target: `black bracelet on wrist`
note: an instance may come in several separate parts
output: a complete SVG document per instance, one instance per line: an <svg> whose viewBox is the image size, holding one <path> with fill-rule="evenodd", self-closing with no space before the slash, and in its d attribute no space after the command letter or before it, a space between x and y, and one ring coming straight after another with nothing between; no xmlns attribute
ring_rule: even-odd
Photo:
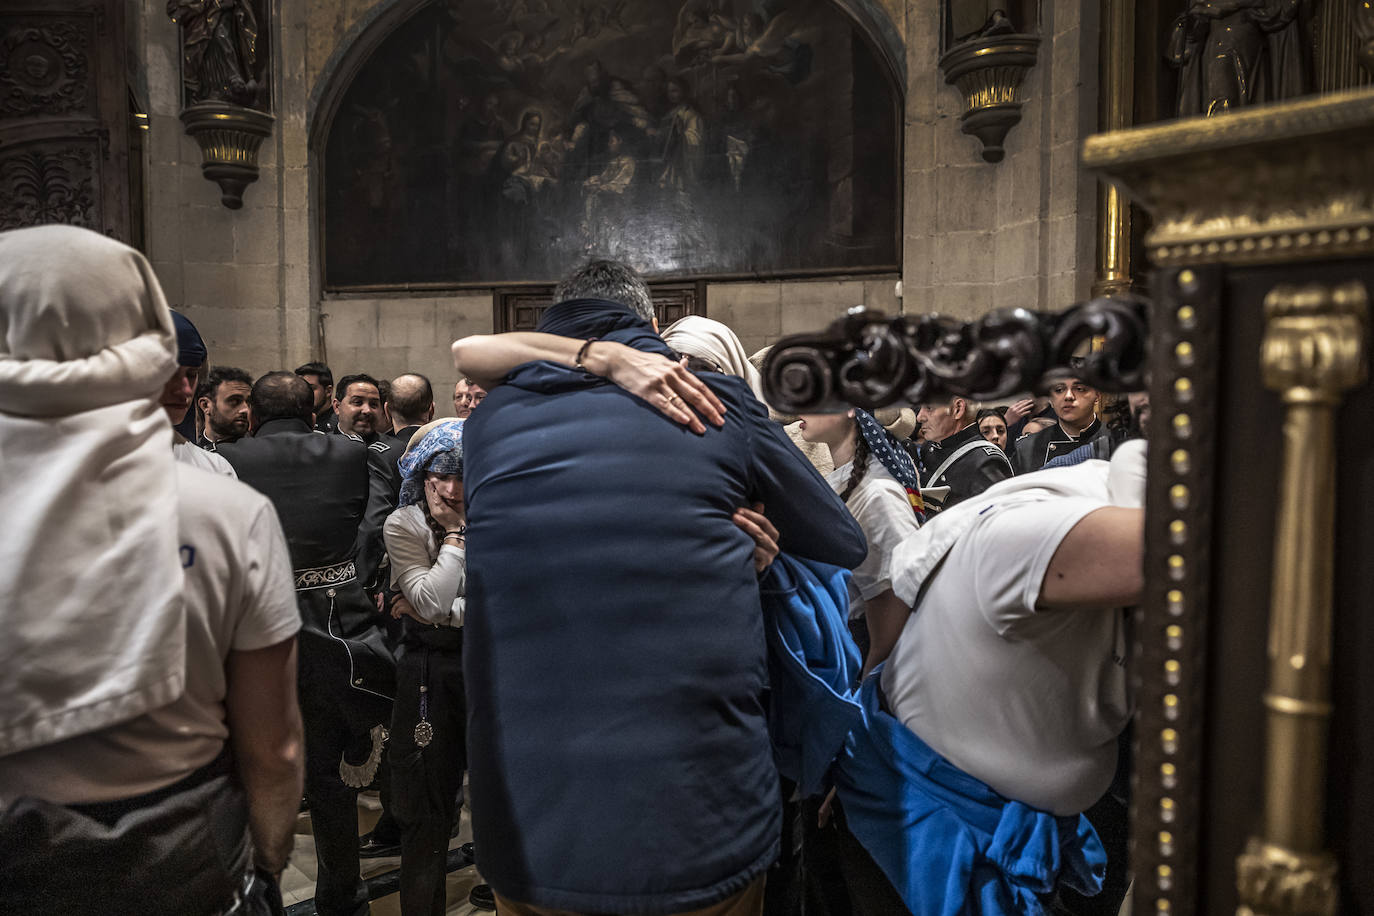
<svg viewBox="0 0 1374 916"><path fill-rule="evenodd" d="M466 526L464 525L458 529L445 531L444 537L445 539L451 536L454 536L465 539Z"/></svg>
<svg viewBox="0 0 1374 916"><path fill-rule="evenodd" d="M591 344L597 341L598 337L591 337L584 342L577 353L574 362L574 368L585 372L588 371L585 366L583 361Z"/></svg>

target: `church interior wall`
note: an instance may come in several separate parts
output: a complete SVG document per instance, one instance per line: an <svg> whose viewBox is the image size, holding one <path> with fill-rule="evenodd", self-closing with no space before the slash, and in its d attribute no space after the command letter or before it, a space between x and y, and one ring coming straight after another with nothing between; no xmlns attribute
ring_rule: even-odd
<svg viewBox="0 0 1374 916"><path fill-rule="evenodd" d="M272 38L274 131L260 151L261 177L246 190L241 211L222 207L217 186L200 175L200 152L181 125L177 36L159 0L131 0L129 23L134 66L145 80L150 132L144 148L148 253L173 305L185 309L206 336L214 362L239 365L253 373L299 364L324 352L339 371L364 370L388 377L410 368L430 375L440 387L452 380L446 345L456 335L492 331L494 310L490 291L472 290L441 295L335 296L321 292L318 245L308 117L345 46L395 0L325 0L275 5ZM1056 310L1087 296L1093 273L1096 184L1077 167L1077 144L1096 127L1097 5L1086 2L1043 4L1039 60L1025 80L1023 118L1007 137L1005 161L984 163L978 140L960 132L963 99L938 69L939 8L932 0L873 0L905 37L907 74L902 182L901 273L820 279L709 283L706 314L732 325L751 351L786 333L820 328L852 306L941 312L967 318L1004 305ZM900 278L905 298L894 292Z"/></svg>

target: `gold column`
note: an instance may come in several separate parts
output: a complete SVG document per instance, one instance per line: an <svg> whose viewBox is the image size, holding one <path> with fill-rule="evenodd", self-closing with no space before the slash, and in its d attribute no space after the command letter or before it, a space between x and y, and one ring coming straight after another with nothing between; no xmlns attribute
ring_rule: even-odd
<svg viewBox="0 0 1374 916"><path fill-rule="evenodd" d="M1103 6L1103 19L1100 43L1100 66L1099 128L1104 131L1115 130L1131 126L1133 119L1134 82L1135 0L1106 0ZM1119 188L1099 181L1097 260L1096 276L1093 286L1093 296L1109 295L1128 291L1131 285L1131 218L1129 201Z"/></svg>
<svg viewBox="0 0 1374 916"><path fill-rule="evenodd" d="M1329 725L1336 456L1334 414L1344 392L1363 381L1367 294L1361 282L1338 286L1275 287L1265 299L1266 330L1260 359L1266 386L1280 392L1285 412L1269 635L1270 684L1264 698L1267 714L1263 837L1253 837L1236 864L1241 916L1287 916L1291 914L1335 914L1338 902L1336 861L1324 848L1323 822L1327 742Z"/></svg>

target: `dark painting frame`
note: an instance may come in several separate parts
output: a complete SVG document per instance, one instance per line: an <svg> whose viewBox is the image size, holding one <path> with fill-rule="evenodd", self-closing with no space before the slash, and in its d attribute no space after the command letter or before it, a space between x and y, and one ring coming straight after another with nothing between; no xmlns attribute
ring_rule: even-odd
<svg viewBox="0 0 1374 916"><path fill-rule="evenodd" d="M898 271L901 258L902 93L891 67L858 24L830 0L771 0L773 15L773 44L733 36L735 54L711 47L695 53L681 33L656 60L673 66L642 67L636 83L615 72L630 66L609 53L629 42L670 37L661 3L618 4L632 35L569 47L558 16L542 19L528 10L583 9L560 0L500 5L518 27L499 35L490 54L552 42L567 59L546 74L534 62L559 55L527 56L528 80L508 54L501 83L482 71L497 65L452 42L454 16L498 5L492 0L459 0L451 4L424 4L392 30L351 73L317 145L322 287L327 294L479 288L552 282L589 256L620 257L652 279L729 280ZM840 91L865 96L840 135L812 137L811 147L767 134L785 114L807 130L806 107L779 104L779 93L812 93L812 109ZM616 121L628 118L646 127L634 142L634 183L624 196L588 190L599 183L613 185ZM786 147L814 151L824 142L823 168L813 163L810 186L762 154ZM409 48L406 68L448 76L425 83L385 74L399 48ZM691 7L737 11L746 0L686 0L677 11L679 18ZM556 77L565 77L561 97L531 105L530 94ZM404 114L383 103L419 85ZM672 132L698 140L692 157L672 145ZM666 79L655 107L650 105L654 67ZM592 139L597 125L609 124L599 160ZM842 80L831 79L836 54L848 63ZM414 133L401 138L393 124L415 124ZM682 105L700 108L695 129ZM817 124L834 134L838 115ZM672 83L683 78L688 102ZM450 79L456 67L469 83ZM826 195L800 193L821 186ZM538 164L544 155L559 168Z"/></svg>

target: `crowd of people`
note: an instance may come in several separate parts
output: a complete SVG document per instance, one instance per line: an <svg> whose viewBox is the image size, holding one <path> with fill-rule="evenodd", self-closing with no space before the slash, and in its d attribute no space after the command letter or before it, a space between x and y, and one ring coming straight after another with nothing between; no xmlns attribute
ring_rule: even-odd
<svg viewBox="0 0 1374 916"><path fill-rule="evenodd" d="M1126 616L1141 594L1146 398L1104 423L1099 394L1068 368L1047 379L1045 396L987 408L958 396L891 411L784 417L764 404L758 364L726 325L694 315L659 330L647 286L626 264L595 260L564 279L535 332L477 336L454 342L453 416L438 418L432 383L416 372L384 380L315 362L258 376L216 364L190 319L169 309L147 262L134 250L84 229L49 227L0 233L0 450L15 475L0 500L15 520L0 566L0 598L11 617L0 722L0 899L16 912L229 914L280 912L279 883L304 797L314 837L317 913L333 916L368 913L360 857L399 854L401 912L441 915L461 808L470 809L474 845L460 853L485 879L472 901L511 914L740 914L1115 913L1125 895ZM357 794L379 787L383 817L360 838Z"/></svg>

